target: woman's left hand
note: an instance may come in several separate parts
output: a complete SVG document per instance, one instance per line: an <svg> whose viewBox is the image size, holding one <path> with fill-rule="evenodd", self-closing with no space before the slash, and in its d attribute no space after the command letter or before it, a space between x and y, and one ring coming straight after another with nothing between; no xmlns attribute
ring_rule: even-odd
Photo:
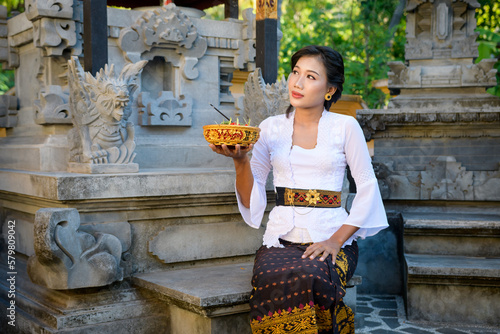
<svg viewBox="0 0 500 334"><path fill-rule="evenodd" d="M330 239L320 242L314 243L307 248L301 258L309 257L311 260L317 257L321 254L320 261L324 261L328 256L328 255L332 255L332 262L335 264L336 257L342 246L336 241Z"/></svg>

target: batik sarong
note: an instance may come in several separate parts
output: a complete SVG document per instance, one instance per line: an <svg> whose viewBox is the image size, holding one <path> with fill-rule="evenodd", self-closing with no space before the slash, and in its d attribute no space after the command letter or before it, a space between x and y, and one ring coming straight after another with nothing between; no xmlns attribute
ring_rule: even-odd
<svg viewBox="0 0 500 334"><path fill-rule="evenodd" d="M315 333L354 334L354 316L352 310L344 304L343 299L346 293L346 283L352 276L357 265L358 253L357 242L343 248L338 254L334 266L331 259L331 255L325 260L302 258L303 253L310 244L299 244L280 240L284 248L262 246L257 252L253 271L252 284L253 288L250 300L252 333L257 334L298 333L303 334Z"/></svg>

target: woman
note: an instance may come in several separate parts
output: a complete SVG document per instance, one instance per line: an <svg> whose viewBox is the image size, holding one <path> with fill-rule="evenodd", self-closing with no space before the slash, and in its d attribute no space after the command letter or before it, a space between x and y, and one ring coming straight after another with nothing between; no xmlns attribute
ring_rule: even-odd
<svg viewBox="0 0 500 334"><path fill-rule="evenodd" d="M263 245L256 253L252 282L253 290L250 301L253 333L291 332L296 333L354 333L353 313L342 301L346 291L346 283L352 276L357 265L358 251L356 239L373 235L388 225L382 201L362 131L355 118L329 112L330 106L340 98L344 80L344 67L341 55L327 46L307 46L292 56L292 70L288 82L290 106L286 114L270 117L260 124L261 132L258 142L246 148L238 146L231 150L225 145L211 147L215 152L233 158L236 171L236 193L241 214L248 225L259 229L267 203L265 185L268 174L272 168L277 204L270 213L265 232ZM357 192L349 216L340 205L340 196L346 165L349 165L357 187ZM253 148L251 162L247 154Z"/></svg>

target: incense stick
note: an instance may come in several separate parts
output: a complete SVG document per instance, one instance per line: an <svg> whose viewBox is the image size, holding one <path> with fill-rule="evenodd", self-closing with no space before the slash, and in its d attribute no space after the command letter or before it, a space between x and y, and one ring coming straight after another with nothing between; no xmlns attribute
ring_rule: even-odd
<svg viewBox="0 0 500 334"><path fill-rule="evenodd" d="M231 121L230 118L229 118L225 115L219 110L214 106L211 104L209 105L211 106L225 118L229 121Z"/></svg>

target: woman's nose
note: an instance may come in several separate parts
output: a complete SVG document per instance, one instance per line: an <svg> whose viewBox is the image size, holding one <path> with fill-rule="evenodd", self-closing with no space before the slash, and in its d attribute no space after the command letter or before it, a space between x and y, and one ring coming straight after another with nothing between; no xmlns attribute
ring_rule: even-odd
<svg viewBox="0 0 500 334"><path fill-rule="evenodd" d="M303 87L303 80L300 76L295 82L294 87L301 88Z"/></svg>

